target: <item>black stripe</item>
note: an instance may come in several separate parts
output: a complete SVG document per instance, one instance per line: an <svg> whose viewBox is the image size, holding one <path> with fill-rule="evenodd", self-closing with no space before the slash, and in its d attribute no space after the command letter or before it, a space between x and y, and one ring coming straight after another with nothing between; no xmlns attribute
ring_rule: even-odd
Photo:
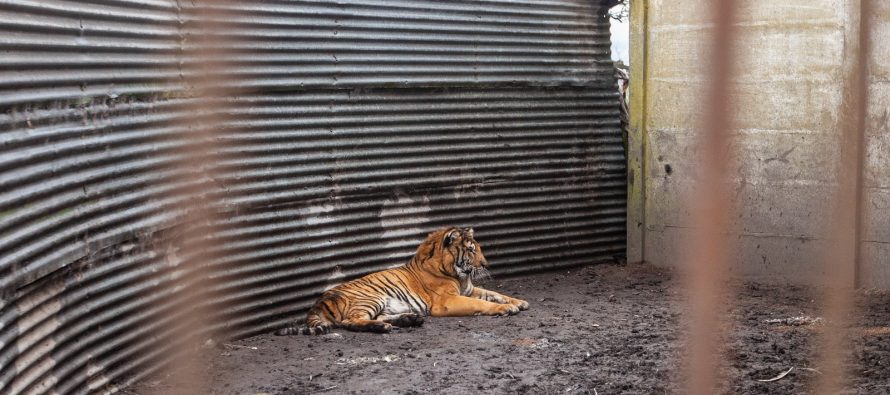
<svg viewBox="0 0 890 395"><path fill-rule="evenodd" d="M380 315L385 308L385 304L383 301L379 300L378 299L378 303L376 307L375 312L373 317L376 317Z"/></svg>
<svg viewBox="0 0 890 395"><path fill-rule="evenodd" d="M426 304L421 300L423 299L418 299L418 295L410 290L409 282L410 278L406 278L407 274L399 272L393 274L399 278L401 282L405 285L406 291L411 299L413 301L417 311L426 311ZM411 301L408 302L411 303Z"/></svg>
<svg viewBox="0 0 890 395"><path fill-rule="evenodd" d="M322 306L326 311L329 314L330 318L336 321L340 321L339 320L327 303L322 303Z"/></svg>
<svg viewBox="0 0 890 395"><path fill-rule="evenodd" d="M410 303L407 299L408 298L407 296L400 287L396 285L387 278L385 276L383 279L392 286L394 291L400 295L399 299Z"/></svg>
<svg viewBox="0 0 890 395"><path fill-rule="evenodd" d="M388 279L384 278L384 281L391 285L391 289L398 295L394 296L401 300L404 300L405 296L405 295L400 288Z"/></svg>
<svg viewBox="0 0 890 395"><path fill-rule="evenodd" d="M409 294L409 296L416 306L417 308L416 312L417 311L421 312L425 312L427 307L425 303L417 298L412 294Z"/></svg>
<svg viewBox="0 0 890 395"><path fill-rule="evenodd" d="M396 290L400 287L397 285L387 277L385 276L381 276L382 283L383 282L384 282L388 284L395 290Z"/></svg>
<svg viewBox="0 0 890 395"><path fill-rule="evenodd" d="M367 285L371 288L372 288L384 295L391 297L394 295L391 295L386 287L382 287L374 283L369 281Z"/></svg>
<svg viewBox="0 0 890 395"><path fill-rule="evenodd" d="M369 296L360 291L362 290L354 289L350 289L348 290L343 290L343 293L347 295L349 299L350 298L355 299L359 299L368 297Z"/></svg>
<svg viewBox="0 0 890 395"><path fill-rule="evenodd" d="M430 259L435 255L436 249L436 242L433 242L429 253L425 260L429 260Z"/></svg>
<svg viewBox="0 0 890 395"><path fill-rule="evenodd" d="M333 305L335 306L340 317L342 318L344 314L344 310L342 306L341 305L346 303L337 303ZM343 298L341 297L336 300L342 300Z"/></svg>
<svg viewBox="0 0 890 395"><path fill-rule="evenodd" d="M417 300L414 295L410 290L404 290L405 298L405 302L412 306L412 310L420 312L425 311L425 304Z"/></svg>

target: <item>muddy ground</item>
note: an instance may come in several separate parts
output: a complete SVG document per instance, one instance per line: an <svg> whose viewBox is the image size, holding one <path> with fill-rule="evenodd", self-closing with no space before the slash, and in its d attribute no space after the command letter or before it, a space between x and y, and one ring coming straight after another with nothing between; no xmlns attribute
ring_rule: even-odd
<svg viewBox="0 0 890 395"><path fill-rule="evenodd" d="M645 265L601 266L487 283L489 288L530 301L532 309L511 317L429 318L424 326L384 335L342 332L321 336L280 337L265 335L217 346L206 371L215 394L391 393L536 393L645 394L679 393L683 324L683 297L673 273ZM818 318L818 306L810 289L789 286L737 283L737 300L729 315L733 330L725 340L724 392L751 394L795 394L812 392L815 377L821 374L814 355L816 336L825 325L819 322L790 325L768 321L803 316ZM850 366L856 377L848 384L849 394L890 394L890 292L862 292L858 302L863 312L854 324L854 356ZM163 393L166 385L163 378L148 379L127 391L134 393ZM772 382L759 382L794 367L786 377Z"/></svg>

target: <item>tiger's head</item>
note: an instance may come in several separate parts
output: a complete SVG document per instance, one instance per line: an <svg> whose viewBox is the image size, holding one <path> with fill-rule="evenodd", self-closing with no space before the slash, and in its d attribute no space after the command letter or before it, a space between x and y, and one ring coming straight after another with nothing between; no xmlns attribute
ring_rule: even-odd
<svg viewBox="0 0 890 395"><path fill-rule="evenodd" d="M463 228L451 227L432 232L418 250L417 257L422 258L437 258L423 260L428 265L433 265L432 269L447 274L460 280L481 280L491 277L488 270L489 264L484 256L481 246L474 240L474 230L470 228Z"/></svg>

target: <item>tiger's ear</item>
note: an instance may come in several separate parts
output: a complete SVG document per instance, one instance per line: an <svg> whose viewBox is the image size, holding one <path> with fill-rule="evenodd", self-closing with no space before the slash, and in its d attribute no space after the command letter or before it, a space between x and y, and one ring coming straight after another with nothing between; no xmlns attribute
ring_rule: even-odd
<svg viewBox="0 0 890 395"><path fill-rule="evenodd" d="M474 229L472 228L466 228L465 231L465 233L469 235L471 238L474 237Z"/></svg>
<svg viewBox="0 0 890 395"><path fill-rule="evenodd" d="M449 247L456 239L458 235L458 230L453 230L445 234L443 241L443 247Z"/></svg>

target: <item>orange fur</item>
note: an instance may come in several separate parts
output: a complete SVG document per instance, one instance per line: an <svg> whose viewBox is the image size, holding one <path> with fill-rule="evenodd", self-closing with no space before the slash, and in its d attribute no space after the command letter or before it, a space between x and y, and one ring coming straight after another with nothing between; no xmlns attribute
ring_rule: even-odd
<svg viewBox="0 0 890 395"><path fill-rule="evenodd" d="M477 287L472 284L473 278L486 275L488 264L474 236L473 229L449 227L430 233L409 263L403 266L370 274L364 277L344 283L325 292L308 312L305 326L284 328L275 333L280 335L303 334L323 334L334 328L384 333L395 327L421 326L425 316L512 315L529 308L528 302Z"/></svg>

